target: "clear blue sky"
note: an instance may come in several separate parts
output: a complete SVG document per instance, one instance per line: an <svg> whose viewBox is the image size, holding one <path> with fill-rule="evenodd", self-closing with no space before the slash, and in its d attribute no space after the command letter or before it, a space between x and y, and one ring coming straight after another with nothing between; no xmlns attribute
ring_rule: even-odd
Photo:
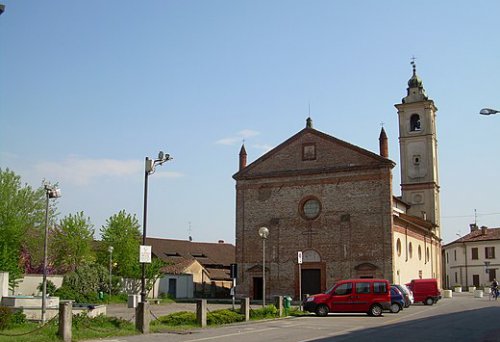
<svg viewBox="0 0 500 342"><path fill-rule="evenodd" d="M493 1L179 1L0 1L7 6L0 18L0 167L12 169L35 188L45 179L59 183L63 193L58 205L61 216L83 210L99 231L107 218L123 209L142 220L144 157L154 157L162 149L175 158L158 169L149 182L148 236L186 239L190 233L195 241L215 242L220 239L234 243L235 209L235 183L232 176L238 169L238 153L244 138L250 162L305 127L309 109L316 129L378 153L378 137L382 121L390 140L390 158L398 163L394 175L395 194L400 195L398 131L396 105L406 93L406 83L411 75L410 57L416 56L417 71L429 96L439 108L437 119L443 232L444 243L456 239L456 233L466 234L477 208L477 224L500 228L499 185L500 116L479 116L481 107L500 108L500 1Z"/></svg>

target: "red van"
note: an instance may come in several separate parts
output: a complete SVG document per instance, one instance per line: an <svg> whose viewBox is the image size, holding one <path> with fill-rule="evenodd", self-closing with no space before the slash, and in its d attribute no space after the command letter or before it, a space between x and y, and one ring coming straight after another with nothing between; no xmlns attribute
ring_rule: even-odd
<svg viewBox="0 0 500 342"><path fill-rule="evenodd" d="M329 312L344 313L353 313L364 312L372 316L380 316L383 310L389 310L391 305L390 284L386 279L350 279L340 281L335 284L328 290L325 293L313 295L304 300L303 305L305 311L313 312L320 316L326 316Z"/></svg>
<svg viewBox="0 0 500 342"><path fill-rule="evenodd" d="M406 284L410 289L413 293L415 302L421 302L427 305L432 305L442 298L441 293L438 287L437 279L433 278L428 279L416 279L412 280L409 284Z"/></svg>

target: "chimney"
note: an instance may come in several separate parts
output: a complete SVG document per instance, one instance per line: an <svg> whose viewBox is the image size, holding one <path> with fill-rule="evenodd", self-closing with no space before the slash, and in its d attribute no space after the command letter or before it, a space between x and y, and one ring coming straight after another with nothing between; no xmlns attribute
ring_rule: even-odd
<svg viewBox="0 0 500 342"><path fill-rule="evenodd" d="M245 149L244 144L243 144L240 151L239 156L239 169L240 171L246 167L247 161L247 154Z"/></svg>
<svg viewBox="0 0 500 342"><path fill-rule="evenodd" d="M387 158L389 157L388 146L388 140L387 136L383 127L382 127L379 138L379 143L380 155L385 158Z"/></svg>
<svg viewBox="0 0 500 342"><path fill-rule="evenodd" d="M473 223L475 224L470 224L470 232L474 232L474 231L478 230L478 228L477 224Z"/></svg>
<svg viewBox="0 0 500 342"><path fill-rule="evenodd" d="M487 228L486 226L482 226L481 229L481 233L482 235L486 235L487 233Z"/></svg>
<svg viewBox="0 0 500 342"><path fill-rule="evenodd" d="M224 240L218 240L219 245L220 244L224 244L225 243Z"/></svg>

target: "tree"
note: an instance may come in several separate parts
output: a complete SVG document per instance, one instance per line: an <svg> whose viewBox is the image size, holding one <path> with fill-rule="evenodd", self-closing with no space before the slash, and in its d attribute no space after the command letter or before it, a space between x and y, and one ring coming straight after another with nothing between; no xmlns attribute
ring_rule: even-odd
<svg viewBox="0 0 500 342"><path fill-rule="evenodd" d="M51 250L54 257L54 265L59 272L64 273L70 271L75 271L77 267L90 264L96 259L92 247L94 230L89 217L85 217L83 212L79 212L74 215L70 214L64 217L54 229L51 235Z"/></svg>
<svg viewBox="0 0 500 342"><path fill-rule="evenodd" d="M107 220L105 225L101 229L102 243L101 254L108 250L108 246L113 246L113 261L117 264L114 268L114 274L127 278L137 278L140 276L139 257L139 248L141 239L140 226L138 221L135 215L128 214L123 210L112 216Z"/></svg>
<svg viewBox="0 0 500 342"><path fill-rule="evenodd" d="M20 258L23 247L28 245L27 242L31 242L35 247L30 251L43 250L40 246L43 246L43 229L45 221L45 190L41 187L34 191L28 184L22 185L20 177L8 169L4 170L0 169L0 271L6 271L10 274L9 278L13 281L23 273L25 265L22 261L29 261L33 260L29 254L30 249L25 249L25 258L22 260ZM49 209L49 218L55 217L54 203ZM28 234L29 231L37 231L39 234ZM40 262L41 258L35 261Z"/></svg>

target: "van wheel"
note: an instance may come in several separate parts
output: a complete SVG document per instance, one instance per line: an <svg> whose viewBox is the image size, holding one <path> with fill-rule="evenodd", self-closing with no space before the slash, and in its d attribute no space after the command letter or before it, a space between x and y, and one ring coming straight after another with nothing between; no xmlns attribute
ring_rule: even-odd
<svg viewBox="0 0 500 342"><path fill-rule="evenodd" d="M328 315L329 311L328 307L326 305L322 304L320 305L318 305L316 309L316 315L322 317L324 317Z"/></svg>
<svg viewBox="0 0 500 342"><path fill-rule="evenodd" d="M374 304L370 309L368 313L371 316L377 317L382 315L382 307L380 305L376 304Z"/></svg>
<svg viewBox="0 0 500 342"><path fill-rule="evenodd" d="M426 305L433 305L434 303L434 302L433 298L429 297L424 301L425 306Z"/></svg>
<svg viewBox="0 0 500 342"><path fill-rule="evenodd" d="M390 307L390 311L393 313L398 313L401 309L400 305L397 303L392 303Z"/></svg>

